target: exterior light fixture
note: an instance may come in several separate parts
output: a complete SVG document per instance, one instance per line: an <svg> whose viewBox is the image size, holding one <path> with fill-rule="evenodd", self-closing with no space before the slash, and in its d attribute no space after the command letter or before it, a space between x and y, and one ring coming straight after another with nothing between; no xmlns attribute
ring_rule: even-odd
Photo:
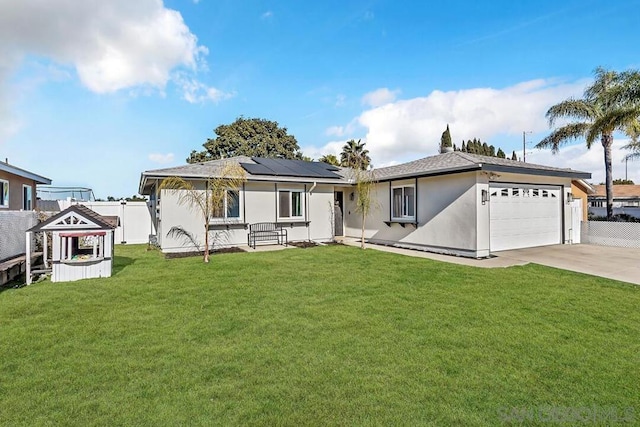
<svg viewBox="0 0 640 427"><path fill-rule="evenodd" d="M487 203L489 200L489 194L488 190L484 189L482 190L481 191L481 200L483 205Z"/></svg>

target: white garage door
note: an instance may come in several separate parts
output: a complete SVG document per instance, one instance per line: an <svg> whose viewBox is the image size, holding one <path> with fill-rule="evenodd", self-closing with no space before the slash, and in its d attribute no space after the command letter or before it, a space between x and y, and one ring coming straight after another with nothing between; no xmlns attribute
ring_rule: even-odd
<svg viewBox="0 0 640 427"><path fill-rule="evenodd" d="M562 236L561 227L561 191L559 187L509 184L490 184L490 251L496 251L557 244L561 243Z"/></svg>

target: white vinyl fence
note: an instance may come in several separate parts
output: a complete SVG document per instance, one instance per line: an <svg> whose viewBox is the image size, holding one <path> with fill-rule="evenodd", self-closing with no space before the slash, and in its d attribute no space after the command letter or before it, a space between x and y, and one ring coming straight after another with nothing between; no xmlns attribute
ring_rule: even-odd
<svg viewBox="0 0 640 427"><path fill-rule="evenodd" d="M119 216L119 225L115 231L115 244L133 244L148 243L150 234L155 234L152 224L150 212L147 203L143 201L130 202L80 202L100 215L109 216Z"/></svg>
<svg viewBox="0 0 640 427"><path fill-rule="evenodd" d="M60 200L58 202L59 210L63 210L73 204L81 204L101 215L108 216L119 216L119 224L114 233L115 244L135 244L148 243L150 235L155 234L155 230L152 224L151 216L148 205L145 201L116 201L112 202L104 201L84 201Z"/></svg>
<svg viewBox="0 0 640 427"><path fill-rule="evenodd" d="M0 261L20 255L25 253L26 249L26 236L25 232L37 224L37 213L34 211L7 211L5 212L0 212Z"/></svg>
<svg viewBox="0 0 640 427"><path fill-rule="evenodd" d="M623 247L634 248L640 248L640 223L618 222L596 221L582 222L582 243L598 245Z"/></svg>

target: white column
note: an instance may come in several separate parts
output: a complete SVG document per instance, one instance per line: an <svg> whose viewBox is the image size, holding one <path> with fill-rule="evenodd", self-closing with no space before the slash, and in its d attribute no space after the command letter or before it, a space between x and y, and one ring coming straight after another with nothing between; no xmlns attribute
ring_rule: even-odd
<svg viewBox="0 0 640 427"><path fill-rule="evenodd" d="M67 237L67 259L71 260L72 258L72 246L73 238L71 237Z"/></svg>
<svg viewBox="0 0 640 427"><path fill-rule="evenodd" d="M43 230L43 259L44 267L48 269L48 239L47 232Z"/></svg>
<svg viewBox="0 0 640 427"><path fill-rule="evenodd" d="M98 242L100 238L99 236L94 236L93 241L93 258L96 258L98 255Z"/></svg>
<svg viewBox="0 0 640 427"><path fill-rule="evenodd" d="M25 253L26 261L26 283L27 285L31 284L32 280L31 279L31 232L26 232L26 255Z"/></svg>

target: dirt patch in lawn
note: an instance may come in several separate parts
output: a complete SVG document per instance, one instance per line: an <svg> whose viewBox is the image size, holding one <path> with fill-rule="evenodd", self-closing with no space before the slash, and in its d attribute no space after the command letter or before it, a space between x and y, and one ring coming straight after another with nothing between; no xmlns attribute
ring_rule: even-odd
<svg viewBox="0 0 640 427"><path fill-rule="evenodd" d="M312 241L300 241L296 242L289 242L290 247L291 246L294 246L300 248L306 248L318 246L318 244Z"/></svg>
<svg viewBox="0 0 640 427"><path fill-rule="evenodd" d="M201 251L190 251L192 252L170 253L165 254L165 259L171 259L191 257L198 256L203 256L205 252ZM247 252L239 247L230 247L226 248L217 249L210 251L210 255L213 255L227 253L234 253Z"/></svg>

